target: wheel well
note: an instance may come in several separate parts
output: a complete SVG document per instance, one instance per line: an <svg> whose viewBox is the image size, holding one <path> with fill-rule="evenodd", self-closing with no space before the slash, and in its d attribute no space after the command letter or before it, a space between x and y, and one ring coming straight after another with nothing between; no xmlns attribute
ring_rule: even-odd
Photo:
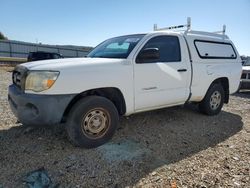
<svg viewBox="0 0 250 188"><path fill-rule="evenodd" d="M227 77L222 77L220 78L219 78L213 81L211 85L215 83L221 84L225 92L225 94L224 103L228 103L229 101L229 81Z"/></svg>
<svg viewBox="0 0 250 188"><path fill-rule="evenodd" d="M64 112L61 122L66 122L67 118L68 115L71 109L74 105L76 103L82 98L88 96L94 95L97 96L101 96L106 98L113 102L113 103L117 109L119 114L121 115L125 114L126 110L126 106L124 97L120 90L116 88L110 87L108 88L101 88L88 90L79 94L74 97L68 105L65 111Z"/></svg>

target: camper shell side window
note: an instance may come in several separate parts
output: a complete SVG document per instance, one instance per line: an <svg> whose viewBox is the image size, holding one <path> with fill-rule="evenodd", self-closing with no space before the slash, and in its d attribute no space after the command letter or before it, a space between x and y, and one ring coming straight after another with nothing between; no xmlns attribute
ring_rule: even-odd
<svg viewBox="0 0 250 188"><path fill-rule="evenodd" d="M205 59L236 59L237 57L236 53L231 43L219 42L214 41L198 40L194 40L194 44L198 54L200 58Z"/></svg>

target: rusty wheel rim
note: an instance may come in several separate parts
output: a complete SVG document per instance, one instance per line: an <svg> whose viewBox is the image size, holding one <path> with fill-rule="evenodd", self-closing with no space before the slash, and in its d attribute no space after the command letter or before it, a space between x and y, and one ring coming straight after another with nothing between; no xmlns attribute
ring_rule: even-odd
<svg viewBox="0 0 250 188"><path fill-rule="evenodd" d="M110 115L107 110L106 110L102 108L96 108L91 110L86 113L82 120L81 129L82 127L82 132L89 138L93 139L97 139L103 137L106 133L110 126Z"/></svg>

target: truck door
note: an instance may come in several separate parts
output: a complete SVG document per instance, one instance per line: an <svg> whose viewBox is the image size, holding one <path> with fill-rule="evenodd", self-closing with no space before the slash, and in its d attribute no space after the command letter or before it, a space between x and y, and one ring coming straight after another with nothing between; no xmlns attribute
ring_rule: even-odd
<svg viewBox="0 0 250 188"><path fill-rule="evenodd" d="M184 103L187 99L189 94L189 86L191 78L191 72L190 63L185 56L187 56L187 50L181 49L180 44L180 40L182 40L181 42L186 45L184 39L178 36L160 35L161 36L156 36L148 40L138 53L136 57L134 66L135 96L135 111L139 111L158 107L171 105Z"/></svg>

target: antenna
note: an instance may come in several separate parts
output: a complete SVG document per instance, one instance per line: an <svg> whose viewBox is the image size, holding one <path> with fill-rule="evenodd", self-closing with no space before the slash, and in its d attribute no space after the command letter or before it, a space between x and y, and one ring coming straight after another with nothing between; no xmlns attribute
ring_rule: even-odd
<svg viewBox="0 0 250 188"><path fill-rule="evenodd" d="M169 30L173 29L177 29L185 27L187 27L188 32L191 28L191 19L189 16L187 19L187 24L174 26L166 27L162 28L158 28L156 23L155 25L154 23L154 29L153 27L154 31L156 31Z"/></svg>

